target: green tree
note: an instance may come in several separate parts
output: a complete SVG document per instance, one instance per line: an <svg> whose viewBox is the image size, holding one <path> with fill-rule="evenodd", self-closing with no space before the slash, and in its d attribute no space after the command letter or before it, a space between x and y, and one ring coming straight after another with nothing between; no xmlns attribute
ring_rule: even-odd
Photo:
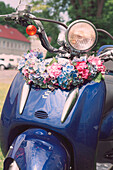
<svg viewBox="0 0 113 170"><path fill-rule="evenodd" d="M5 3L1 1L0 2L0 15L8 14L14 12L14 9L9 6L10 5L5 5ZM1 25L5 25L6 23L6 21L2 18L0 18L0 23Z"/></svg>
<svg viewBox="0 0 113 170"><path fill-rule="evenodd" d="M112 22L113 18L113 1L111 0L83 0L85 1L81 0L76 1L74 0L70 0L70 4L68 9L68 13L71 19L71 22L77 19L85 19L91 21L96 27L97 28L101 28L106 30L112 34L113 36L113 31L112 26L113 26ZM99 40L97 45L95 49L96 50L102 45L108 44L112 44L113 42L108 36L102 33L99 33Z"/></svg>
<svg viewBox="0 0 113 170"><path fill-rule="evenodd" d="M26 28L14 23L13 21L7 21L7 22L2 18L0 18L0 24L3 25L7 25L5 24L9 25L9 26L17 29L23 34L27 37L28 37L27 33L26 32ZM11 5L5 5L5 3L1 1L0 2L0 15L7 14L11 14L9 13L15 12L15 9L11 7L9 6Z"/></svg>
<svg viewBox="0 0 113 170"><path fill-rule="evenodd" d="M40 4L41 4L42 7L43 5L47 8L45 8L48 13L49 17L62 21L64 20L60 17L60 13L66 11L67 9L70 20L67 24L68 25L73 21L79 19L84 19L88 20L93 23L96 27L97 28L101 28L106 30L112 34L113 35L112 23L113 19L113 0L69 0L46 0L45 3L41 3L41 1L35 1L35 5ZM99 33L99 40L97 45L95 49L96 51L101 45L108 44L112 44L113 42L108 36L102 33ZM47 14L45 17L47 18Z"/></svg>
<svg viewBox="0 0 113 170"><path fill-rule="evenodd" d="M54 17L51 13L51 9L50 11L51 5L51 4L46 2L45 4L44 2L42 3L43 2L39 0L37 1L33 1L30 3L34 6L32 6L32 11L35 16L43 18L54 19L58 19L59 17L59 15L54 14ZM58 25L53 23L47 22L42 22L43 25L47 34L47 36L51 37L51 45L56 48L60 48L59 47L57 43L57 41L58 35L60 31ZM48 58L50 57L52 57L57 54L50 53L48 52L46 57Z"/></svg>
<svg viewBox="0 0 113 170"><path fill-rule="evenodd" d="M55 17L51 16L50 12L50 8L49 8L48 9L46 4L39 0L40 1L32 2L33 7L33 11L32 11L34 15L38 17L49 18L53 19ZM57 25L55 24L50 23L46 22L42 22L46 31L48 37L49 35L52 39L51 40L51 45L52 45L56 48L58 48L58 46L56 42L57 42L57 38L59 33L59 29ZM19 25L12 21L9 22L8 20L7 22L2 18L0 18L0 24L3 25L7 25L5 24L9 25L9 26L17 29L23 34L27 37L28 37L27 33L26 32L26 28ZM9 5L5 5L5 3L1 1L0 2L0 15L7 14L14 12L15 12L15 9L10 7ZM47 57L51 57L54 55L51 53L47 53ZM34 10L37 11L38 9L38 12L33 12ZM40 9L40 13L39 11ZM48 6L49 7L49 4Z"/></svg>
<svg viewBox="0 0 113 170"><path fill-rule="evenodd" d="M101 28L106 30L112 34L113 34L112 24L113 18L113 0L66 0L44 0L43 2L40 0L31 0L31 4L33 5L33 10L32 12L38 17L40 17L54 19L61 21L63 21L63 17L62 19L60 13L63 12L68 11L68 13L70 20L67 24L68 25L73 21L79 19L85 19L91 21L96 27L97 28ZM58 47L57 43L57 39L59 32L59 28L56 24L46 23L48 22L43 22L44 27L47 33L47 35L52 37L52 42L51 42L54 47ZM99 33L99 40L95 50L97 50L101 45L108 44L112 44L113 42L107 36L102 33ZM0 14L3 14L12 12L14 9L13 10L10 6L6 6L3 2L0 2ZM21 26L14 24L16 23L11 23L10 25L16 28L27 36L26 33L25 28ZM3 23L5 22L0 20L1 24L5 24ZM52 56L52 54L48 54L48 56Z"/></svg>

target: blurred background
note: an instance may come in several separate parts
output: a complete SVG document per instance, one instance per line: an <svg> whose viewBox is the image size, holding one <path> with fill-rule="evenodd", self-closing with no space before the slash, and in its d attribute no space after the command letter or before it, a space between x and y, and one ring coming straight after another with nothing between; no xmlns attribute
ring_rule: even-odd
<svg viewBox="0 0 113 170"><path fill-rule="evenodd" d="M113 0L57 0L23 0L20 2L32 5L32 12L35 16L39 17L48 18L64 22L68 25L73 21L79 19L84 19L88 20L94 24L97 28L101 28L106 30L113 35L113 27L112 29L113 21ZM18 71L17 70L17 66L19 61L24 53L31 49L40 50L46 58L54 56L45 50L41 45L38 36L31 36L33 37L28 36L26 32L26 28L23 27L12 22L7 22L0 18L0 112L1 114L3 104L8 90L10 86L11 82ZM59 39L62 39L64 37L65 31L63 28L55 24L44 22L42 22L46 31L48 38L50 42L53 46L58 48L57 39L59 34ZM0 3L0 15L9 13L14 12L20 1L21 0L2 0ZM93 50L96 51L98 50L100 46L107 44L113 44L113 42L105 35L99 32L99 40L96 46ZM4 157L0 148L0 170L4 169L3 168L3 161ZM1 134L0 138L2 138Z"/></svg>

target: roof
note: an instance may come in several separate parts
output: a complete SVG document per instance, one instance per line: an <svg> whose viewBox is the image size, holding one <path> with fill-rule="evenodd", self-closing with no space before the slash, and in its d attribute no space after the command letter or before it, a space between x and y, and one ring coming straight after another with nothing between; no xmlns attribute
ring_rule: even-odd
<svg viewBox="0 0 113 170"><path fill-rule="evenodd" d="M16 29L8 26L6 25L0 25L0 37L14 40L26 42L30 43L30 41L20 32Z"/></svg>

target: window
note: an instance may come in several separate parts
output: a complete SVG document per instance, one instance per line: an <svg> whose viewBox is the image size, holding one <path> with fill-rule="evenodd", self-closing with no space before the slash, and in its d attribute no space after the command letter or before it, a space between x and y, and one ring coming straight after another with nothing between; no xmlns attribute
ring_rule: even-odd
<svg viewBox="0 0 113 170"><path fill-rule="evenodd" d="M17 48L17 44L15 42L15 48Z"/></svg>
<svg viewBox="0 0 113 170"><path fill-rule="evenodd" d="M9 33L13 34L15 32L12 31Z"/></svg>
<svg viewBox="0 0 113 170"><path fill-rule="evenodd" d="M25 47L25 45L23 43L22 46L23 50Z"/></svg>
<svg viewBox="0 0 113 170"><path fill-rule="evenodd" d="M13 43L11 43L11 48L13 48Z"/></svg>
<svg viewBox="0 0 113 170"><path fill-rule="evenodd" d="M9 59L9 61L14 61L14 59Z"/></svg>
<svg viewBox="0 0 113 170"><path fill-rule="evenodd" d="M0 58L0 60L4 61L4 58Z"/></svg>
<svg viewBox="0 0 113 170"><path fill-rule="evenodd" d="M9 42L7 42L7 47L9 47Z"/></svg>
<svg viewBox="0 0 113 170"><path fill-rule="evenodd" d="M7 42L3 41L3 48L5 48L6 43Z"/></svg>

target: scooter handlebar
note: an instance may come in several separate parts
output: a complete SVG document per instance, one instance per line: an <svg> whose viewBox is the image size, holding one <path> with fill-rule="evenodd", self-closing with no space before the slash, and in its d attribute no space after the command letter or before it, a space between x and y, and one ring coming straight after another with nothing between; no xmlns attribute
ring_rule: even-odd
<svg viewBox="0 0 113 170"><path fill-rule="evenodd" d="M10 14L6 14L4 15L0 15L0 17L8 17L9 15Z"/></svg>
<svg viewBox="0 0 113 170"><path fill-rule="evenodd" d="M16 19L18 15L15 11L14 13L2 15L0 15L0 18L3 18L8 21L15 20L16 20Z"/></svg>

